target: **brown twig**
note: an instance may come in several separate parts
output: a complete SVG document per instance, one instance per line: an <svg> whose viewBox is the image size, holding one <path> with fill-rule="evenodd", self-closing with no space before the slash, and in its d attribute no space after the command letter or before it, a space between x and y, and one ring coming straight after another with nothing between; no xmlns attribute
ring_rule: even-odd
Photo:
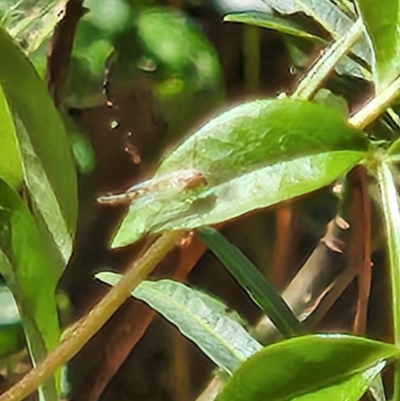
<svg viewBox="0 0 400 401"><path fill-rule="evenodd" d="M276 214L276 238L273 255L273 264L272 281L275 287L279 290L281 290L285 284L286 279L287 269L291 263L291 256L293 253L293 248L294 242L292 222L293 214L293 206L291 202L284 202L283 204L278 206Z"/></svg>
<svg viewBox="0 0 400 401"><path fill-rule="evenodd" d="M55 28L54 33L48 48L47 55L46 79L49 91L57 108L60 109L62 105L65 88L67 83L68 73L75 34L80 18L85 14L86 10L83 6L83 0L69 0L64 9L59 22Z"/></svg>
<svg viewBox="0 0 400 401"><path fill-rule="evenodd" d="M95 341L85 349L85 353L90 354L94 347L101 354L96 362L96 369L91 370L81 381L81 385L75 390L71 400L88 401L94 401L98 399L111 379L126 359L131 351L144 334L155 316L155 312L150 308L139 301L135 301L119 312L118 320L116 326L111 327L107 334L107 344L105 348L98 347L99 344ZM204 252L205 248L197 239L193 238L189 245L179 247L179 263L169 263L165 270L166 275L178 280L183 280L195 265ZM133 320L136 324L131 324Z"/></svg>
<svg viewBox="0 0 400 401"><path fill-rule="evenodd" d="M24 376L20 381L7 391L0 396L0 401L20 401L40 386L59 368L72 358L107 321L130 295L131 291L149 274L164 257L165 255L175 247L182 237L182 232L170 232L163 235L152 244L143 257L133 264L129 270L115 286L111 288L105 297L90 311L88 315L79 321L70 329L69 334L43 361Z"/></svg>
<svg viewBox="0 0 400 401"><path fill-rule="evenodd" d="M351 212L353 217L356 232L349 263L358 267L358 293L357 306L354 324L354 332L357 334L365 334L367 319L368 305L372 275L371 268L371 215L370 200L368 190L368 180L367 173L364 167L358 166L353 171L353 178L351 184L354 188L355 196L357 200L353 205Z"/></svg>

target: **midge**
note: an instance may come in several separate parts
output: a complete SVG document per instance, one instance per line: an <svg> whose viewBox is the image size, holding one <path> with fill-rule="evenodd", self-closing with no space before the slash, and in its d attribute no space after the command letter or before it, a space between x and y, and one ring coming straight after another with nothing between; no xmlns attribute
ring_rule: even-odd
<svg viewBox="0 0 400 401"><path fill-rule="evenodd" d="M179 170L135 185L128 189L126 192L118 194L111 194L98 197L97 201L101 204L114 205L118 205L131 203L135 200L146 194L161 192L163 195L172 192L177 192L183 190L190 190L202 185L206 185L207 182L203 174L196 170L192 169L186 169L184 170Z"/></svg>

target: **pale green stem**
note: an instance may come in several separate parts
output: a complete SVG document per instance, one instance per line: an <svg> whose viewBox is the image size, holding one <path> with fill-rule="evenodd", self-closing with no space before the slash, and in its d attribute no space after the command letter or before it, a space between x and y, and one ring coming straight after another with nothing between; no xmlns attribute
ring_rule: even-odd
<svg viewBox="0 0 400 401"><path fill-rule="evenodd" d="M400 215L399 204L397 198L397 192L394 179L390 167L387 163L381 163L377 169L377 178L383 215L389 261L392 302L393 326L395 344L400 348ZM395 365L394 380L394 392L393 401L400 401L400 363L398 360Z"/></svg>
<svg viewBox="0 0 400 401"><path fill-rule="evenodd" d="M307 100L312 98L318 90L342 57L347 54L363 33L363 23L361 19L358 19L346 34L332 44L322 55L316 62L312 68L308 71L305 77L301 80L291 98L296 99Z"/></svg>
<svg viewBox="0 0 400 401"><path fill-rule="evenodd" d="M259 28L252 26L245 26L243 30L243 46L244 58L245 80L246 85L249 92L253 92L259 89L260 71L260 59L259 36Z"/></svg>
<svg viewBox="0 0 400 401"><path fill-rule="evenodd" d="M381 93L375 97L368 103L357 113L349 119L349 123L356 127L361 129L366 127L378 118L390 105L400 94L400 77L394 81Z"/></svg>
<svg viewBox="0 0 400 401"><path fill-rule="evenodd" d="M106 322L130 295L132 290L140 284L165 256L168 252L174 248L182 237L182 232L171 232L162 235L147 251L140 259L135 262L123 277L89 313L86 317L77 322L73 328L69 331L69 335L60 343L58 347L47 356L43 361L29 372L11 388L0 396L0 401L19 401L23 399L44 383L56 370L67 363Z"/></svg>

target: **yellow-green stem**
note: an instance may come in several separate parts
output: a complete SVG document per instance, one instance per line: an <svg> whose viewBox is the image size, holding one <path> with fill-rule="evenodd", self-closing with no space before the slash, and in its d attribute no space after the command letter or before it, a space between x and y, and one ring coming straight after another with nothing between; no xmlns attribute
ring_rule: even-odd
<svg viewBox="0 0 400 401"><path fill-rule="evenodd" d="M377 179L379 188L380 198L383 214L384 225L386 233L387 242L387 248L389 259L390 277L392 301L393 327L395 344L400 348L400 214L399 205L397 197L397 192L390 166L386 163L381 163L377 169ZM394 392L393 401L400 401L400 361L395 363L394 382Z"/></svg>
<svg viewBox="0 0 400 401"><path fill-rule="evenodd" d="M308 100L312 98L321 86L324 81L329 75L341 58L348 52L361 36L363 32L363 24L361 19L358 19L346 34L338 40L333 43L322 55L299 83L295 91L291 96L291 98L296 99Z"/></svg>
<svg viewBox="0 0 400 401"><path fill-rule="evenodd" d="M369 125L385 111L390 105L400 94L400 76L382 92L371 100L358 112L352 116L349 120L350 124L357 128L362 129Z"/></svg>
<svg viewBox="0 0 400 401"><path fill-rule="evenodd" d="M243 30L243 46L244 58L245 80L248 92L253 92L259 90L260 70L260 64L259 33L259 28L252 26L245 26Z"/></svg>
<svg viewBox="0 0 400 401"><path fill-rule="evenodd" d="M20 401L40 386L59 368L68 362L106 322L130 295L131 292L152 271L168 252L174 248L182 237L182 232L170 232L163 235L158 239L154 243L140 259L134 263L125 275L89 313L86 317L79 321L70 331L68 336L60 343L58 347L47 356L44 361L35 367L10 389L0 396L0 401Z"/></svg>

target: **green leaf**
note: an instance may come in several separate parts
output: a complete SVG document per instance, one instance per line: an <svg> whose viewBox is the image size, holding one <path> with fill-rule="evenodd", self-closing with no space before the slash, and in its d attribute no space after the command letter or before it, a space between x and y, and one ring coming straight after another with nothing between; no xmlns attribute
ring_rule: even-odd
<svg viewBox="0 0 400 401"><path fill-rule="evenodd" d="M238 282L248 293L257 305L259 305L264 313L268 315L271 320L282 334L289 336L301 333L301 325L288 306L277 291L243 253L239 249L228 242L217 230L210 228L196 230L196 234L200 239L221 261Z"/></svg>
<svg viewBox="0 0 400 401"><path fill-rule="evenodd" d="M385 362L382 362L364 372L354 375L349 378L305 395L293 398L291 401L317 401L324 400L347 401L359 401L368 389L375 379L379 378L379 374L385 366Z"/></svg>
<svg viewBox="0 0 400 401"><path fill-rule="evenodd" d="M33 3L29 0L1 0L0 5L0 26L6 29L12 37L16 39L23 46L26 53L30 53L36 50L44 41L50 37L53 32L56 25L60 19L60 13L64 8L68 0L37 0Z"/></svg>
<svg viewBox="0 0 400 401"><path fill-rule="evenodd" d="M271 14L256 12L250 13L238 13L230 14L224 17L224 21L231 22L238 22L274 30L286 34L324 43L324 40L318 36L308 32L299 24L293 21Z"/></svg>
<svg viewBox="0 0 400 401"><path fill-rule="evenodd" d="M275 401L292 400L311 401L324 399L341 400L356 400L356 398L337 398L330 395L340 394L343 389L354 386L365 389L365 380L352 376L364 373L383 361L390 360L399 355L399 351L395 346L363 338L336 334L332 335L310 335L287 340L268 346L244 362L231 378L217 398L217 401L258 401L262 400ZM381 367L368 377L373 377L380 371Z"/></svg>
<svg viewBox="0 0 400 401"><path fill-rule="evenodd" d="M398 0L385 0L381 1L367 0L357 0L356 3L371 41L374 55L372 64L373 78L377 91L380 92L398 76L400 71L400 61L398 55L400 51L400 34L399 30L400 24L400 9Z"/></svg>
<svg viewBox="0 0 400 401"><path fill-rule="evenodd" d="M64 260L68 261L72 248L72 240L75 230L77 215L77 198L76 177L72 158L66 133L60 116L55 107L44 83L37 74L29 61L14 42L4 31L0 30L0 81L9 104L16 117L18 137L23 158L25 179L32 201L35 210L44 222Z"/></svg>
<svg viewBox="0 0 400 401"><path fill-rule="evenodd" d="M393 316L393 331L394 341L397 346L400 346L400 208L395 180L389 164L383 162L377 165L375 173L379 191L379 198L383 216L383 220L386 238L386 242L389 265ZM400 364L398 361L395 366L394 395L394 399L398 398L400 390Z"/></svg>
<svg viewBox="0 0 400 401"><path fill-rule="evenodd" d="M0 272L4 277L16 300L18 305L32 359L35 364L44 358L48 350L53 349L58 343L60 335L55 297L57 278L52 266L52 259L33 218L26 206L15 191L8 187L4 181L0 180Z"/></svg>
<svg viewBox="0 0 400 401"><path fill-rule="evenodd" d="M10 290L5 286L0 286L0 365L7 361L8 357L23 350L25 343L24 344L23 330L17 306L14 298Z"/></svg>
<svg viewBox="0 0 400 401"><path fill-rule="evenodd" d="M346 172L365 157L368 147L368 141L360 132L349 126L339 113L314 103L284 99L275 99L245 103L226 112L211 121L190 137L165 160L158 170L154 179L142 184L147 190L132 204L113 241L113 247L122 246L135 241L147 231L156 232L171 229L192 229L225 221L259 208L263 208L290 198L307 193L327 185ZM182 177L189 177L192 170L207 180L207 185L199 185L191 190L165 190Z"/></svg>
<svg viewBox="0 0 400 401"><path fill-rule="evenodd" d="M354 22L353 20L330 0L263 0L276 11L284 15L291 15L297 13L303 13L312 18L322 26L336 41L350 29ZM363 39L353 47L352 52L359 58L370 65L372 57L370 47L365 35ZM339 73L344 73L362 77L366 77L367 73L359 68L360 67L356 64L347 58L338 64L338 68Z"/></svg>
<svg viewBox="0 0 400 401"><path fill-rule="evenodd" d="M195 342L200 349L218 366L230 374L236 369L241 362L261 349L261 345L247 333L243 327L237 322L238 318L226 311L227 307L221 302L199 291L191 289L183 284L169 280L160 280L155 282L147 281L142 282L132 293L134 297L142 300L179 328L183 335ZM117 274L107 272L96 274L97 278L109 284L113 285L117 283L121 276Z"/></svg>
<svg viewBox="0 0 400 401"><path fill-rule="evenodd" d="M22 162L14 125L12 115L10 110L1 85L0 86L0 133L1 137L0 160L0 177L8 183L12 187L19 190L23 182Z"/></svg>

